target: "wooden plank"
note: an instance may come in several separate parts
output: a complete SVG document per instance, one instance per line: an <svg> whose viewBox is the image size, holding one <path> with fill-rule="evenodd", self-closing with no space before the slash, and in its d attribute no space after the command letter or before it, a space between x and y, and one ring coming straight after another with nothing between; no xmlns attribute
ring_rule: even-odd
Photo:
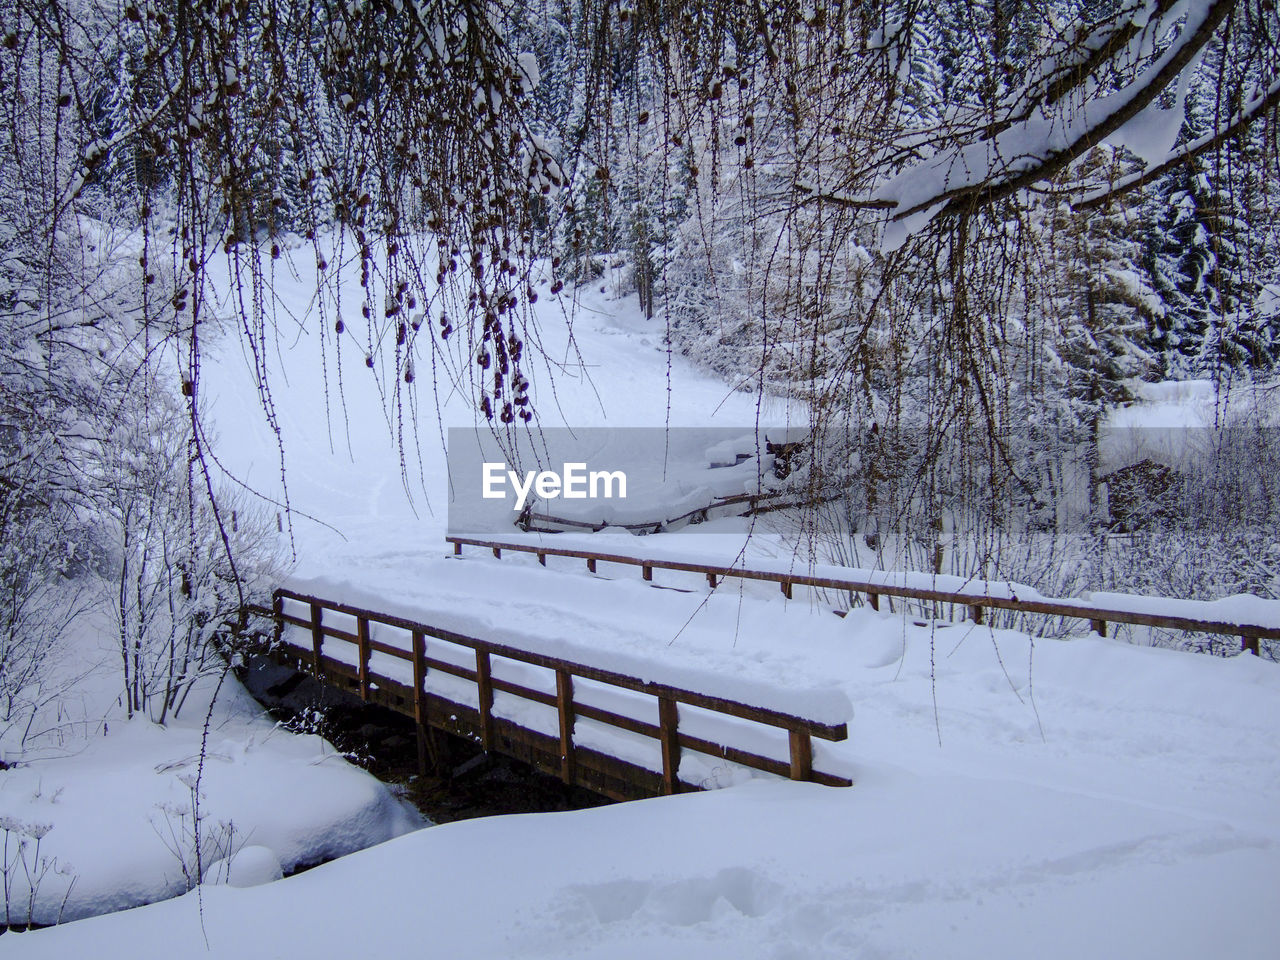
<svg viewBox="0 0 1280 960"><path fill-rule="evenodd" d="M497 692L504 692L558 709L559 703L557 695L534 689L497 677L492 677L490 682L493 689Z"/></svg>
<svg viewBox="0 0 1280 960"><path fill-rule="evenodd" d="M318 680L321 676L321 667L323 640L324 634L322 622L323 613L320 603L312 602L310 606L313 653L313 673Z"/></svg>
<svg viewBox="0 0 1280 960"><path fill-rule="evenodd" d="M572 676L567 670L559 670L556 675L557 681L557 705L559 724L561 767L560 776L565 783L572 784L576 779L575 762L575 752L573 737L575 719L573 697L573 683Z"/></svg>
<svg viewBox="0 0 1280 960"><path fill-rule="evenodd" d="M799 730L789 731L790 767L789 775L792 780L807 781L811 780L813 771L812 760L812 743L808 734Z"/></svg>
<svg viewBox="0 0 1280 960"><path fill-rule="evenodd" d="M362 617L357 619L358 649L358 664L360 693L361 699L367 701L369 696L370 628L368 618Z"/></svg>
<svg viewBox="0 0 1280 960"><path fill-rule="evenodd" d="M282 641L284 623L283 616L283 607L284 599L278 592L273 595L271 612L274 620L273 643L278 644Z"/></svg>
<svg viewBox="0 0 1280 960"><path fill-rule="evenodd" d="M712 742L680 732L678 736L678 741L682 751L689 750L698 752L712 758L720 759L789 779L790 773L789 761L768 757L738 748Z"/></svg>
<svg viewBox="0 0 1280 960"><path fill-rule="evenodd" d="M678 772L680 757L680 747L678 729L678 706L676 701L669 697L660 697L659 704L660 738L663 768L663 794L669 795L679 792Z"/></svg>
<svg viewBox="0 0 1280 960"><path fill-rule="evenodd" d="M413 703L419 774L425 776L428 771L428 735L429 719L426 712L425 683L427 671L425 663L425 635L420 631L413 631L412 639L413 674L414 678Z"/></svg>
<svg viewBox="0 0 1280 960"><path fill-rule="evenodd" d="M428 656L423 660L429 669L444 673L474 682L478 679L475 670L445 661L439 660Z"/></svg>
<svg viewBox="0 0 1280 960"><path fill-rule="evenodd" d="M662 792L662 775L643 767L582 747L575 748L575 781L579 785L615 799L626 800L657 796ZM496 742L501 752L531 765L545 773L556 776L560 773L559 738L530 730L503 718L497 718ZM698 790L695 785L681 783L681 790Z"/></svg>
<svg viewBox="0 0 1280 960"><path fill-rule="evenodd" d="M413 652L370 638L366 641L371 652L378 652L396 658L411 662L413 658Z"/></svg>
<svg viewBox="0 0 1280 960"><path fill-rule="evenodd" d="M619 714L580 701L574 705L577 716L598 721L634 733L654 739L660 739L660 726Z"/></svg>
<svg viewBox="0 0 1280 960"><path fill-rule="evenodd" d="M492 715L493 695L490 654L486 649L476 649L476 677L479 696L480 731L483 749L487 752L491 752L493 748L493 719Z"/></svg>

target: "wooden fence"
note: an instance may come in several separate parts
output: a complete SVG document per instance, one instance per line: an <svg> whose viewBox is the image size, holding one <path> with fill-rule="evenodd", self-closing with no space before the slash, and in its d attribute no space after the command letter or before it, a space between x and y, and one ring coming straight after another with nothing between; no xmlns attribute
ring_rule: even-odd
<svg viewBox="0 0 1280 960"><path fill-rule="evenodd" d="M835 742L847 739L847 726L825 724L810 719L536 653L438 628L430 625L281 588L274 593L273 609L255 608L253 613L273 618L278 629L271 653L277 661L307 671L328 683L358 692L360 697L414 717L417 727L420 764L426 767L430 730L437 729L478 741L486 751L502 752L573 783L619 800L702 789L704 784L679 779L681 754L685 749L783 777L835 786L850 786L850 779L814 769L811 737ZM787 761L702 738L680 729L682 706L786 731L789 754ZM662 772L575 743L575 721L583 717L619 731L658 741ZM575 692L575 682L581 680L639 694L656 702L657 724L603 708ZM555 736L532 729L493 712L495 691L555 709L558 723ZM494 659L513 661L554 672L554 694L494 675ZM431 670L473 683L478 708L426 689ZM369 663L374 652L409 664L412 684L372 671ZM432 654L441 643L473 652L474 665L462 665ZM378 624L407 634L407 648L379 639L373 630ZM332 655L326 640L351 645L354 664ZM325 622L326 611L355 619L355 632ZM310 644L295 644L283 629L289 625L307 630ZM306 618L285 611L286 600L307 606Z"/></svg>
<svg viewBox="0 0 1280 960"><path fill-rule="evenodd" d="M881 596L959 604L968 608L973 622L982 624L984 609L1001 609L1089 621L1095 632L1105 637L1107 623L1122 623L1240 637L1241 650L1258 654L1260 639L1280 640L1280 625L1272 626L1094 607L1051 599L1022 599L989 595L981 581L974 581L978 591L961 592L871 581L847 577L821 577L802 573L745 569L741 567L658 559L517 541L450 536L445 540L453 545L455 555L461 555L464 545L491 550L494 556L500 558L503 550L535 554L544 566L548 555L584 559L588 570L595 573L600 562L639 566L645 581L651 581L655 568L703 574L713 589L719 580L734 578L778 583L787 599L792 597L795 585L865 594L872 609L878 610Z"/></svg>

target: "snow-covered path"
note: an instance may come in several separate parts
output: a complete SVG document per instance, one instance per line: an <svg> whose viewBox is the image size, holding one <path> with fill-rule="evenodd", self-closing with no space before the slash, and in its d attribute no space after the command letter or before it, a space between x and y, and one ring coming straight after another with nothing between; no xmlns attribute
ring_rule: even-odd
<svg viewBox="0 0 1280 960"><path fill-rule="evenodd" d="M297 577L336 592L388 597L432 622L576 647L793 691L836 688L854 705L848 742L816 745L821 756L843 765L857 783L847 791L761 779L722 790L571 813L485 819L420 831L275 884L205 891L202 926L194 896L4 941L11 956L125 955L149 958L204 950L217 957L361 957L424 951L450 957L1206 957L1270 958L1280 942L1280 914L1269 908L1280 886L1280 669L1251 657L1224 660L1091 639L1043 641L972 625L931 625L859 609L842 620L800 591L787 603L773 585L723 585L710 599L699 579L661 581L692 592L654 589L629 570L589 576L580 563L524 557L451 559L443 543L444 474L436 439L423 437L424 487L436 514L410 509L383 429L365 429L377 397L359 392L364 357L353 357L346 383L355 458L331 455L318 396L318 361L306 340L285 355L288 387L275 389L286 434L292 504L338 529L296 521ZM666 360L659 330L597 295L578 316L576 337L594 368L595 387L567 377L556 386L574 425L663 424L667 414ZM228 466L257 485L275 482L274 442L230 363L209 376ZM671 379L671 422L702 424L711 409L725 425L752 426L756 404L676 362ZM466 410L446 404L445 425L471 424ZM778 547L762 535L749 548L765 555Z"/></svg>

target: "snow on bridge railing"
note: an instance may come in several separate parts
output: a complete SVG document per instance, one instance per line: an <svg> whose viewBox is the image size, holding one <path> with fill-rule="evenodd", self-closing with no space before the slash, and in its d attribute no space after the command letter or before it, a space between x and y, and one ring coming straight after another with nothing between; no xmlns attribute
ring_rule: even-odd
<svg viewBox="0 0 1280 960"><path fill-rule="evenodd" d="M1246 594L1205 601L1098 592L1082 598L1046 598L1031 586L1005 581L988 581L943 574L851 568L828 564L812 564L800 573L791 559L758 559L751 568L715 555L696 556L684 546L678 548L645 542L642 549L632 549L612 539L606 551L588 537L556 533L553 546L547 539L481 538L446 536L458 556L465 545L488 549L498 558L503 550L532 553L545 565L547 555L584 559L592 573L601 562L640 566L644 580L651 580L655 569L701 573L713 588L723 578L777 582L788 599L796 585L866 594L872 608L878 610L881 596L959 604L968 607L973 622L982 623L984 609L999 609L1086 620L1101 637L1106 635L1106 623L1120 623L1239 637L1242 651L1258 654L1260 639L1280 640L1280 602Z"/></svg>
<svg viewBox="0 0 1280 960"><path fill-rule="evenodd" d="M514 742L528 751L536 765L551 766L564 780L597 789L602 776L629 784L630 792L614 790L613 796L632 796L700 788L680 777L682 749L792 779L834 786L851 786L849 778L815 769L811 737L834 742L847 739L847 723L830 723L483 639L406 618L283 588L275 591L272 609L251 607L252 614L273 619L278 626L274 652L310 669L319 680L345 679L364 698L410 714L418 724L420 760L425 764L425 731L429 725L480 740L486 752ZM580 718L596 722L628 736L657 740L661 751L661 779L638 764L575 742L575 721ZM707 738L705 718L718 714L786 733L786 760ZM591 690L575 692L576 680L637 695L657 708L657 723L591 702ZM555 733L541 731L494 711L495 692L554 709L556 717ZM495 660L550 671L551 689L537 689L538 677L518 678L495 673ZM429 675L464 681L471 693L459 700L456 689L448 697L428 683ZM309 644L289 641L283 631L288 625L308 631ZM348 617L354 630L335 625L326 613ZM371 664L374 654L386 659L380 673ZM458 651L467 650L474 663L458 662ZM339 641L342 650L325 649L326 639ZM297 604L308 615L300 617L285 607ZM405 665L399 671L391 668L396 660ZM695 708L686 718L682 707ZM473 696L477 707L466 704Z"/></svg>

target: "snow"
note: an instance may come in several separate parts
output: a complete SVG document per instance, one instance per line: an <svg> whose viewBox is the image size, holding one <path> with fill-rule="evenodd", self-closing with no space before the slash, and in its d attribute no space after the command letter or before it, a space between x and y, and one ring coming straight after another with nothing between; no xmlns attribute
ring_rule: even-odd
<svg viewBox="0 0 1280 960"><path fill-rule="evenodd" d="M379 383L397 382L348 348L340 358L349 432L333 395L334 423L326 423L317 340L302 333L271 353L293 505L331 526L294 517L295 583L503 642L759 696L809 712L854 706L847 742L814 741L816 767L850 774L856 785L842 790L705 767L697 771L722 789L569 813L489 818L415 831L292 877L247 888L225 885L150 906L4 939L7 957L161 957L206 950L210 957L399 955L423 951L465 957L1013 957L1274 957L1280 914L1265 907L1280 884L1280 670L1252 655L1223 659L1089 638L1038 641L1015 632L858 608L833 617L835 599L800 591L788 602L774 584L730 581L709 594L700 575L655 572L656 588L633 569L602 564L593 576L581 561L470 551L459 561L443 543L448 484L434 422L424 429L421 465L410 459L408 499L397 454L386 446ZM669 390L661 334L633 306L583 292L573 334L590 368L570 362L556 380L558 407L570 425L724 425L743 435L793 422L782 404L757 414L755 397L730 393L674 357ZM256 823L245 845L267 847L284 865L333 813L335 787L307 779L327 770L358 777L312 741L268 737L215 739L208 768L211 815ZM231 340L204 370L229 469L278 498L279 457ZM713 521L721 537L697 534L556 536L658 557L715 556L803 571L776 538L738 518ZM114 731L87 755L83 783L174 784L127 751L126 737L166 742L151 755L179 760L193 753L169 731ZM72 809L70 791L53 803L35 771L6 772L0 796L41 792L41 803ZM396 815L372 788L345 839L368 841L376 818ZM548 356L574 357L558 324L559 302L539 300ZM109 805L141 820L122 830L120 858L143 838L142 812L114 798ZM440 413L444 426L473 427L466 404L449 398ZM254 764L280 778L271 783L212 778ZM310 295L303 276L284 295L300 317ZM615 708L604 689L583 685L583 696ZM360 795L364 781L343 779L344 789ZM73 821L61 814L47 841ZM581 723L582 743L600 733Z"/></svg>
<svg viewBox="0 0 1280 960"><path fill-rule="evenodd" d="M1106 468L1113 470L1148 458L1175 469L1212 449L1221 436L1217 431L1239 425L1277 426L1277 415L1273 398L1276 384L1263 382L1218 388L1209 380L1167 381L1152 383L1135 380L1126 384L1137 400L1133 403L1111 409L1100 436L1100 458Z"/></svg>
<svg viewBox="0 0 1280 960"><path fill-rule="evenodd" d="M1274 912L1258 908L1280 881L1275 723L1280 717L1274 668L1250 658L1227 661L1095 641L1047 644L1037 650L1036 685L1045 738L1009 684L1027 696L1023 637L1001 636L1012 678L1002 678L979 631L954 642L938 633L941 748L929 703L927 634L908 632L908 659L878 668L838 667L867 705L849 753L857 758L858 784L846 790L759 780L722 790L564 814L493 818L434 827L264 887L205 889L202 924L210 956L392 956L430 943L443 956L701 957L1006 956L1270 957L1280 926ZM170 956L176 943L203 944L199 906L189 897L14 939L10 956ZM881 617L866 617L851 625L849 640L898 631Z"/></svg>
<svg viewBox="0 0 1280 960"><path fill-rule="evenodd" d="M521 81L524 93L528 94L534 92L540 84L541 76L536 56L530 52L522 52L517 58L517 67L522 76Z"/></svg>
<svg viewBox="0 0 1280 960"><path fill-rule="evenodd" d="M289 871L376 844L421 827L421 818L370 775L349 764L319 737L294 735L277 728L232 680L225 684L215 708L202 772L199 767L204 711L198 703L164 728L144 720L112 720L83 738L69 738L66 751L0 773L0 818L52 826L41 841L40 856L57 865L38 885L34 921L44 924L74 920L175 896L188 889L183 872L194 877L193 790L198 774L205 864L256 847L269 852L277 870ZM29 887L24 871L16 870L10 880L11 922L26 922ZM265 853L251 854L245 869L260 877ZM7 853L13 864L19 831L14 830Z"/></svg>
<svg viewBox="0 0 1280 960"><path fill-rule="evenodd" d="M1171 26L1179 23L1179 32L1133 80L1115 92L1099 97L1086 87L1050 106L1041 104L1025 115L1018 115L1023 106L1015 95L1005 107L1011 121L994 133L925 158L891 177L870 193L870 201L895 203L895 222L887 226L880 245L884 253L896 250L910 236L922 229L954 194L986 182L998 183L1035 167L1055 154L1077 150L1105 141L1128 146L1140 156L1163 156L1173 144L1181 125L1181 110L1162 111L1149 105L1116 129L1109 129L1115 118L1137 100L1150 96L1161 75L1194 42L1202 25L1221 15L1224 8L1207 0L1182 0L1163 12L1154 28L1149 23L1129 41L1127 55L1135 63L1154 52L1154 45ZM1181 86L1176 100L1181 104L1186 92ZM985 116L975 129L982 130L988 121Z"/></svg>
<svg viewBox="0 0 1280 960"><path fill-rule="evenodd" d="M846 696L814 671L786 656L769 657L763 649L758 658L743 660L720 637L733 641L731 625L738 608L733 596L706 598L690 592L673 596L662 615L642 616L643 607L653 605L651 587L625 580L601 590L593 577L586 584L550 569L540 574L526 567L508 577L498 562L486 562L479 571L468 561L442 563L429 588L414 591L421 599L409 602L344 582L317 578L290 581L289 587L301 593L368 609L542 655L557 657L679 688L701 692L831 724L845 723L853 710ZM409 638L403 631L373 623L370 637L409 651ZM699 620L689 626L689 637L703 639L694 650L668 645L674 630L696 613ZM782 628L795 621L780 610L764 612L762 623ZM837 618L810 610L808 617L836 630ZM492 593L477 588L477 579L493 579L498 590ZM464 605L448 600L468 594L482 602ZM346 626L337 615L326 615L326 622L340 629ZM347 646L327 638L326 654Z"/></svg>
<svg viewBox="0 0 1280 960"><path fill-rule="evenodd" d="M202 879L203 883L212 885L225 884L236 887L248 887L276 881L283 878L283 868L275 852L269 847L257 845L243 847L228 857L224 857L216 861L207 868Z"/></svg>

